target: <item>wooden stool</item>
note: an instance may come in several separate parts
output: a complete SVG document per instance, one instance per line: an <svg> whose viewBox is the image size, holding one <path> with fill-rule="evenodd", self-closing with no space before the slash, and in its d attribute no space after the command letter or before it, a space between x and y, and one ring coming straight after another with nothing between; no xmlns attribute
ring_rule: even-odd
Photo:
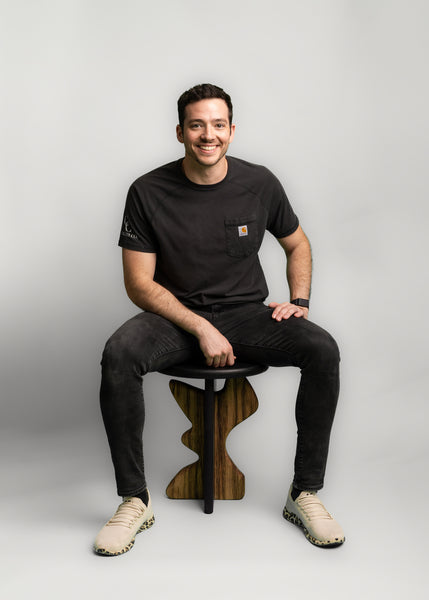
<svg viewBox="0 0 429 600"><path fill-rule="evenodd" d="M192 424L191 429L185 432L181 438L184 445L197 453L200 457L196 462L181 469L168 485L166 492L169 498L182 499L195 498L204 500L204 513L213 513L213 499L239 499L244 496L245 480L243 473L233 463L226 450L226 439L231 430L257 410L258 402L256 395L246 377L267 371L267 366L242 363L236 363L233 367L216 368L192 364L184 363L159 372L172 376L205 380L205 390L200 389L176 380L171 380L169 385L175 399ZM213 391L215 379L226 379L224 388L218 392Z"/></svg>

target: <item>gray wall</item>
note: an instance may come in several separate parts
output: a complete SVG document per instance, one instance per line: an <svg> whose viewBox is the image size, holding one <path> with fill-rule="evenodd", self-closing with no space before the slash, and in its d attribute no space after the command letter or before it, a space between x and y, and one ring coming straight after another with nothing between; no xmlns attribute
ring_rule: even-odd
<svg viewBox="0 0 429 600"><path fill-rule="evenodd" d="M311 318L334 333L342 349L342 397L334 432L328 481L338 484L351 467L371 468L380 460L427 461L427 330L425 310L428 304L425 234L427 228L428 144L427 22L429 7L424 1L339 0L295 2L289 0L196 2L28 1L1 2L1 223L1 431L18 445L29 435L45 437L88 427L93 433L103 475L114 484L98 410L99 358L106 338L125 320L137 312L124 293L117 239L127 186L139 175L182 154L175 137L176 99L183 90L198 82L211 81L225 88L233 98L237 130L230 154L267 165L282 181L314 249L314 275ZM299 374L293 370L271 370L253 381L261 402L260 411L230 438L232 448L251 474L268 481L270 473L262 473L261 463L269 455L290 478L294 439L293 404ZM155 373L147 378L148 419L146 429L148 472L153 478L162 466L171 470L186 422L170 398L165 377ZM266 239L261 255L270 285L270 300L287 300L283 257L276 240ZM254 448L253 435L263 442L263 451ZM385 485L399 482L390 474Z"/></svg>

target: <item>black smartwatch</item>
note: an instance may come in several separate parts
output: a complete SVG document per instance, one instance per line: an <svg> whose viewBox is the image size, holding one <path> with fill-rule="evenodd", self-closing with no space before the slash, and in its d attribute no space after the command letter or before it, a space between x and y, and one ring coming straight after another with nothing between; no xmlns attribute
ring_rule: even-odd
<svg viewBox="0 0 429 600"><path fill-rule="evenodd" d="M297 298L292 300L291 299L290 303L301 307L309 308L309 300L307 299Z"/></svg>

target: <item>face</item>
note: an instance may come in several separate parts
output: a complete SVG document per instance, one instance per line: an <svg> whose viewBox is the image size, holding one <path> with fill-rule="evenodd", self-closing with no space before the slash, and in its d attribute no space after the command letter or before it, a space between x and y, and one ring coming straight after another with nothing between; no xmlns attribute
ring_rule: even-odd
<svg viewBox="0 0 429 600"><path fill-rule="evenodd" d="M203 167L213 167L223 160L227 151L228 147L234 136L235 126L229 124L228 107L224 100L217 98L210 98L186 105L183 131L179 124L176 131L178 140L185 145L185 155L188 161Z"/></svg>

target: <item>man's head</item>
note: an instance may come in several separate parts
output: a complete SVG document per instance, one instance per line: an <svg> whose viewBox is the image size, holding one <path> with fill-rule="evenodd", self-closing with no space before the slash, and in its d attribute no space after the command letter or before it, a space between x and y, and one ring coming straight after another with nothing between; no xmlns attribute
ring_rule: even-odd
<svg viewBox="0 0 429 600"><path fill-rule="evenodd" d="M185 145L185 157L182 163L182 167L187 177L196 183L215 183L225 177L228 168L225 156L229 146L234 137L235 125L231 123L232 115L232 106L230 98L222 89L210 84L203 84L194 87L183 94L179 100L179 119L183 122L176 127L177 140Z"/></svg>
<svg viewBox="0 0 429 600"><path fill-rule="evenodd" d="M230 96L221 88L212 84L204 83L206 84L199 84L191 88L183 93L178 100L178 108L179 124L182 130L183 130L186 113L186 107L190 104L197 102L204 99L208 99L217 98L223 100L226 104L228 108L229 124L231 127L233 113L233 109Z"/></svg>

